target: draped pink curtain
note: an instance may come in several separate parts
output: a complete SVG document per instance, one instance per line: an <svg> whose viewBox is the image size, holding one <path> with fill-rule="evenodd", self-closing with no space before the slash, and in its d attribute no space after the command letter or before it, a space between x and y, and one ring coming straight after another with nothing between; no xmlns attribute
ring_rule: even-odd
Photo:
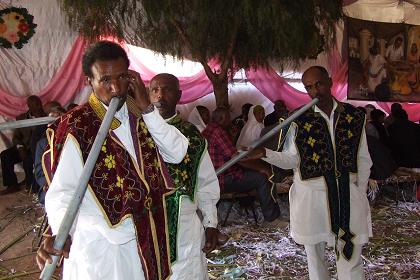
<svg viewBox="0 0 420 280"><path fill-rule="evenodd" d="M267 69L246 70L246 75L249 81L265 96L273 102L278 99L282 99L288 108L292 110L307 103L310 99L308 95L294 88L287 83L285 79L280 76L271 67ZM348 68L347 59L343 62L336 47L329 54L328 59L329 67L333 83L332 92L336 99L342 101L347 99L347 88ZM415 121L420 120L420 104L416 103L412 104L408 103L402 103L403 109L407 111L410 120ZM377 102L376 105L388 113L390 113L391 102ZM375 102L365 101L367 102L357 102L362 105L370 103L376 104Z"/></svg>
<svg viewBox="0 0 420 280"><path fill-rule="evenodd" d="M288 108L292 110L309 102L310 98L306 92L302 92L294 88L287 83L287 81L276 73L273 68L269 67L268 69L262 69L260 68L246 71L246 75L249 81L265 96L273 102L278 99L282 99ZM333 84L332 91L334 96L339 100L344 100L347 95L347 62L341 64L341 57L340 57L337 49L333 49L329 56L329 68L331 69Z"/></svg>
<svg viewBox="0 0 420 280"><path fill-rule="evenodd" d="M178 77L180 83L180 87L183 93L182 94L180 102L182 104L190 103L212 92L213 92L213 87L210 81L206 75L204 69L195 74L189 77ZM141 76L146 85L149 85L150 81L157 73L153 71L148 68L141 62L141 58L133 51L128 48L128 54L130 61L130 68L140 73ZM218 67L219 63L215 60L210 60L209 65L212 69Z"/></svg>
<svg viewBox="0 0 420 280"><path fill-rule="evenodd" d="M75 96L84 85L84 81L81 64L82 55L86 44L80 37L75 42L70 53L58 72L43 90L37 94L44 102L52 100L57 100L62 104L66 104L73 100ZM265 96L272 101L279 99L284 100L288 109L294 109L310 101L309 96L304 92L300 92L288 84L285 79L278 75L275 70L270 67L266 69L259 68L257 69L246 70L246 75L249 81ZM195 75L188 77L179 77L181 87L183 94L180 103L190 103L214 91L211 83L203 70L202 70ZM347 95L347 78L348 68L347 61L343 62L336 48L331 51L328 58L330 73L332 73L333 86L332 91L335 97L339 100L345 100ZM16 97L0 89L0 115L13 117L26 110L26 101L24 97ZM157 74L141 63L141 58L128 48L127 50L131 63L131 68L139 72L147 85L153 76ZM402 104L404 109L406 110L411 120L416 121L420 119L420 104ZM380 102L376 104L389 113L390 109L391 103ZM212 69L219 67L217 61L213 60L208 63Z"/></svg>
<svg viewBox="0 0 420 280"><path fill-rule="evenodd" d="M84 82L81 64L81 58L86 44L83 39L79 37L76 40L67 58L55 75L42 91L36 94L36 95L40 97L43 102L52 100L56 100L62 104L66 104L73 100L74 97L83 86ZM26 97L17 97L1 89L0 90L0 96L1 100L0 107L0 115L11 117L15 117L19 114L27 110Z"/></svg>

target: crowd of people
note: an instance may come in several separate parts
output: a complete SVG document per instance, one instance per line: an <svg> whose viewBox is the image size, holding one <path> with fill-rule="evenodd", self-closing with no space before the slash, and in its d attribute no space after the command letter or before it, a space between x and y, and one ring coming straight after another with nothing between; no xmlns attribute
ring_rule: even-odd
<svg viewBox="0 0 420 280"><path fill-rule="evenodd" d="M376 167L386 153L376 149L389 149L390 173L395 166L420 168L419 126L408 120L407 115L399 104L394 104L390 116L375 108L368 114L370 118L366 122L366 110L336 100L331 93L332 81L326 69L316 65L303 72L302 81L310 97L318 99L318 103L280 131L273 143L256 148L246 157L219 175L215 172L240 151L247 148L290 115L283 100L275 100L272 113L266 116L263 106L246 103L242 107L242 114L232 120L229 108L220 107L211 112L204 106L196 106L186 120L175 110L182 94L178 80L174 75L163 73L155 76L147 89L138 73L129 69L130 62L124 49L114 42L100 41L86 49L82 63L83 71L92 89L88 102L66 112L58 102L50 101L45 106L36 95L28 98L29 111L17 119L51 115L59 118L49 126L16 129L13 139L14 146L1 153L5 194L19 190L19 184L13 170L14 163L23 162L27 184L40 191L40 200L44 203L50 229L39 249L36 259L41 270L53 255L64 255L63 279L208 279L206 255L228 240L218 229L217 206L221 193L255 192L264 216L264 225L275 227L282 221L273 180L273 167L293 172L293 184L289 192L290 208L290 232L293 239L305 247L310 279L330 279L324 256L326 245L335 247L338 279L364 279L363 264L361 257L362 247L372 235L369 204L366 194L368 179L385 169ZM76 187L96 134L113 97L120 97L119 107L88 182L88 187L63 250L55 250L53 244Z"/></svg>

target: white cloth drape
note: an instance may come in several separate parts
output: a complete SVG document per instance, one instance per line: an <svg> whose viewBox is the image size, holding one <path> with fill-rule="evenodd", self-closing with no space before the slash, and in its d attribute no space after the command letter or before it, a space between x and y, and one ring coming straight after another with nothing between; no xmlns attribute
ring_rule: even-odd
<svg viewBox="0 0 420 280"><path fill-rule="evenodd" d="M40 92L49 82L64 62L73 45L78 34L70 29L65 16L61 10L58 1L52 0L33 1L31 0L0 0L0 9L11 6L27 8L29 14L34 16L33 22L37 25L34 36L21 49L11 48L10 49L0 48L0 81L1 89L11 94L18 96L28 96Z"/></svg>

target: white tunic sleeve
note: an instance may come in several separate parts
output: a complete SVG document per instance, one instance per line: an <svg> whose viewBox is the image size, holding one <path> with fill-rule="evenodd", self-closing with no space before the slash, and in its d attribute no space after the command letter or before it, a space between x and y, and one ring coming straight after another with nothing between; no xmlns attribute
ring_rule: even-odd
<svg viewBox="0 0 420 280"><path fill-rule="evenodd" d="M296 130L295 124L292 124L289 131L286 136L286 141L285 139L284 147L282 152L277 152L269 149L265 149L266 151L266 157L261 159L267 162L280 168L285 169L293 169L298 168L299 158L296 147L294 141Z"/></svg>
<svg viewBox="0 0 420 280"><path fill-rule="evenodd" d="M46 194L45 203L45 208L53 235L57 234L59 228L72 198L75 192L77 186L77 182L82 172L83 165L80 152L73 138L68 137L63 147L61 154L59 163L56 170L52 181ZM74 230L77 218L77 216L71 230L70 234L74 233Z"/></svg>
<svg viewBox="0 0 420 280"><path fill-rule="evenodd" d="M205 150L203 157L198 170L198 174L197 197L198 207L201 211L203 216L203 225L205 228L210 227L216 228L218 223L217 214L217 209L216 205L220 197L220 189L218 179L213 165L210 157L207 150Z"/></svg>
<svg viewBox="0 0 420 280"><path fill-rule="evenodd" d="M156 107L153 112L143 115L143 119L146 124L149 131L151 135L158 147L164 161L168 163L172 163L176 164L181 162L185 155L187 151L188 145L188 141L186 137L175 127L166 123L166 122L160 115Z"/></svg>

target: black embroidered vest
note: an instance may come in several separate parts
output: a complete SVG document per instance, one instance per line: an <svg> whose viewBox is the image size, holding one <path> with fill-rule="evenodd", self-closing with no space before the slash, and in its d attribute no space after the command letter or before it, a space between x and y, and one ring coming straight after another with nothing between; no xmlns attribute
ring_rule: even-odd
<svg viewBox="0 0 420 280"><path fill-rule="evenodd" d="M342 239L345 243L342 251L345 258L350 259L353 251L353 246L352 239L354 235L350 230L350 188L349 179L350 173L357 173L357 161L360 139L364 128L365 114L349 104L338 102L337 108L334 112L334 130L335 142L331 140L328 124L321 114L311 109L306 112L295 121L297 128L295 141L300 157L299 171L302 180L324 177L327 185L331 227L336 237Z"/></svg>

